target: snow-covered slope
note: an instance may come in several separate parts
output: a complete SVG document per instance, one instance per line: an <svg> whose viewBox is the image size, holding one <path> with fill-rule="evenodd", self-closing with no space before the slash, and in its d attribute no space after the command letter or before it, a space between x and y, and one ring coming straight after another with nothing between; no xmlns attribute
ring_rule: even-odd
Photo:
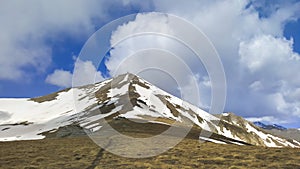
<svg viewBox="0 0 300 169"><path fill-rule="evenodd" d="M88 90L84 88L77 88L67 89L62 91L38 98L28 99L30 98L16 99L0 99L0 141L21 140L41 139L46 137L38 134L43 132L58 128L58 127L67 125L71 124L76 121L77 114L75 113L84 111L89 106L94 104L97 100L94 98L84 97L88 92L92 92L95 90L99 90L101 86L108 82L98 83L100 84L95 84L92 89ZM74 98L82 97L80 104L75 105Z"/></svg>
<svg viewBox="0 0 300 169"><path fill-rule="evenodd" d="M223 114L219 116L214 116L178 98L173 96L154 86L142 79L132 74L124 74L109 80L104 81L99 83L65 90L42 97L30 99L0 99L0 141L35 139L41 139L45 137L43 133L49 133L54 132L60 127L76 124L92 132L101 131L102 124L101 120L113 121L120 118L145 121L152 124L157 124L169 126L174 124L179 127L192 126L206 132L213 133L210 138L204 135L198 135L201 140L214 142L224 144L228 143L239 144L248 144L272 147L299 147L300 143L293 141L288 141L264 132L260 130L251 123L239 117L232 114Z"/></svg>

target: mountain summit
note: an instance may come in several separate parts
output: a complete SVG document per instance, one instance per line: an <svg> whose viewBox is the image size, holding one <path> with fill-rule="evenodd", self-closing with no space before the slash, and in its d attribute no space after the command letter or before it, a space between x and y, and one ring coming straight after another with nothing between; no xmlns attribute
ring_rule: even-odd
<svg viewBox="0 0 300 169"><path fill-rule="evenodd" d="M167 130L172 126L181 129L191 129L186 136L197 139L223 144L254 145L270 147L300 147L300 143L294 140L288 140L275 136L264 131L242 118L231 113L225 113L218 115L212 115L160 89L135 75L127 73L105 81L94 84L74 88L70 88L48 95L36 98L26 99L0 99L0 141L24 140L41 139L48 137L64 137L97 132L106 132L105 125L109 125L117 131L134 136L138 133L142 133L155 135L160 134ZM176 137L177 133L171 133Z"/></svg>

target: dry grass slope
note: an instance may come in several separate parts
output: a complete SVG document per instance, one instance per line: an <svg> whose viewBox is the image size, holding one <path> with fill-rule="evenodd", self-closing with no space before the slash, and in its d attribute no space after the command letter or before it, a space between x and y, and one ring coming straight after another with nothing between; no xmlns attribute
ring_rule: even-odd
<svg viewBox="0 0 300 169"><path fill-rule="evenodd" d="M28 169L41 168L91 168L233 168L286 168L295 169L300 168L300 149L282 148L267 148L252 146L224 145L209 143L201 143L195 139L187 138L170 150L158 156L149 158L139 159L133 159L116 156L100 148L86 136L69 138L51 138L42 140L30 141L0 142L0 168L24 168Z"/></svg>

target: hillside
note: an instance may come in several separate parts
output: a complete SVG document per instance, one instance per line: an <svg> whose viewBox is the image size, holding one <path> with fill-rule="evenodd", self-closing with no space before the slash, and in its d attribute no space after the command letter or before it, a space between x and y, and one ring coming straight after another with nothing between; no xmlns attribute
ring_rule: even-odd
<svg viewBox="0 0 300 169"><path fill-rule="evenodd" d="M131 74L125 74L96 84L63 90L49 95L30 99L0 99L0 109L1 113L5 118L0 121L0 141L25 140L42 139L58 131L58 129L63 130L68 126L77 126L83 129L81 133L86 133L93 139L94 134L98 140L101 135L102 140L116 135L125 128L121 126L127 125L126 131L130 132L145 128L144 133L158 134L164 139L174 140L169 138L175 136L179 138L185 137L190 129L197 133L199 139L203 141L208 141L223 144L252 145L271 147L299 147L300 143L294 140L287 140L267 133L246 120L231 113L224 113L218 116L214 116L178 98L167 93L135 75ZM181 141L179 139L171 143L170 146L175 145ZM149 144L154 140L147 140ZM122 139L121 135L118 139Z"/></svg>
<svg viewBox="0 0 300 169"><path fill-rule="evenodd" d="M132 168L179 168L192 169L196 168L211 169L209 168L220 169L228 168L232 169L255 168L268 169L266 168L279 169L293 169L300 168L299 159L300 161L300 153L299 149L289 148L266 148L254 146L242 146L230 144L225 145L207 142L201 143L195 139L185 139L180 143L168 151L155 157L143 158L127 158L115 155L102 149L87 137L75 137L73 138L56 138L39 140L4 142L0 142L0 168L25 169L54 168L77 169L91 169Z"/></svg>

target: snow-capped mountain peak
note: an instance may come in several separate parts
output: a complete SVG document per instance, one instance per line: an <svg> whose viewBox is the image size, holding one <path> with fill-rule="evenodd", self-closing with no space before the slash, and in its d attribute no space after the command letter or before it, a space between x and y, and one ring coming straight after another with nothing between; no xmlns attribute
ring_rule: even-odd
<svg viewBox="0 0 300 169"><path fill-rule="evenodd" d="M101 132L102 125L101 121L105 120L114 124L120 123L119 119L128 119L133 121L125 125L132 125L130 129L134 129L135 122L142 121L153 126L158 124L161 126L193 127L195 131L199 131L198 136L201 140L227 144L256 145L272 147L299 147L300 143L293 140L289 141L264 132L251 123L232 113L226 113L218 116L214 116L160 89L135 75L127 73L99 83L68 89L37 98L27 99L0 99L0 113L2 118L0 122L0 141L35 139L43 139L48 134L54 133L61 128L75 124L91 132ZM199 135L202 131L209 132L211 137Z"/></svg>

